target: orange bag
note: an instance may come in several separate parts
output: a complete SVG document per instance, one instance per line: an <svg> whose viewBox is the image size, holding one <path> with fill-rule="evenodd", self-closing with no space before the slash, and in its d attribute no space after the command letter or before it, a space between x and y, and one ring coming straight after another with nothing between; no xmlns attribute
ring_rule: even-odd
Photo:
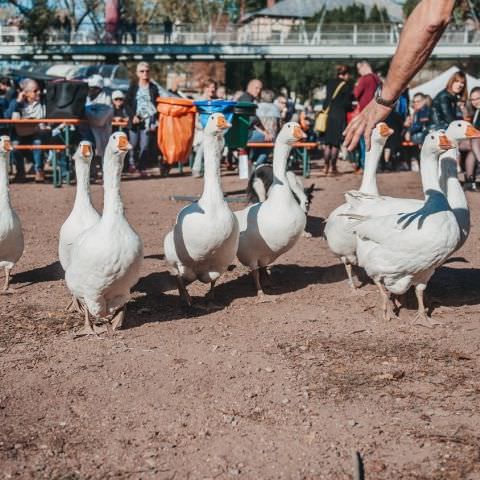
<svg viewBox="0 0 480 480"><path fill-rule="evenodd" d="M165 97L156 98L158 103L157 109L159 113L159 122L157 142L166 164L171 165L179 163L186 164L191 150L194 136L196 108L191 100L181 98Z"/></svg>

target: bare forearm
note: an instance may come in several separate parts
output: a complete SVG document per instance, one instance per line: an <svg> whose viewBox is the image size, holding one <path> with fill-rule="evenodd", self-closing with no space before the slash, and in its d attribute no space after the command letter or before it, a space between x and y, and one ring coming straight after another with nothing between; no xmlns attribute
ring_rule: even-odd
<svg viewBox="0 0 480 480"><path fill-rule="evenodd" d="M404 26L396 52L392 60L386 80L382 90L382 97L387 100L392 100L397 98L407 86L412 77L419 71L426 62L439 39L449 22L456 0L422 0L411 14Z"/></svg>

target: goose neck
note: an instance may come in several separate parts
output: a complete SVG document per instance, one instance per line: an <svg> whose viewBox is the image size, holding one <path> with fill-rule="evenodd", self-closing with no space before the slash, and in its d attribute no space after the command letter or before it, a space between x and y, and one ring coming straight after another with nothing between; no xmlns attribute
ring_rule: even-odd
<svg viewBox="0 0 480 480"><path fill-rule="evenodd" d="M89 180L90 172L90 164L86 162L81 159L75 159L75 167L77 187L76 190L75 202L74 207L79 207L84 206L86 202L90 202L90 184Z"/></svg>
<svg viewBox="0 0 480 480"><path fill-rule="evenodd" d="M213 135L206 134L204 140L204 186L202 195L199 201L200 204L210 203L212 202L216 203L225 201L221 185L220 168L220 161L224 143L223 136L219 138Z"/></svg>
<svg viewBox="0 0 480 480"><path fill-rule="evenodd" d="M378 144L374 142L370 150L366 153L365 162L365 166L363 174L362 181L360 188L360 192L368 194L378 195L378 189L376 179L376 174L379 162L383 148L383 146Z"/></svg>
<svg viewBox="0 0 480 480"><path fill-rule="evenodd" d="M104 164L104 207L102 219L116 216L123 215L123 204L120 193L121 174L123 167L123 160L127 152L113 154L107 150L105 153Z"/></svg>
<svg viewBox="0 0 480 480"><path fill-rule="evenodd" d="M440 184L438 176L438 168L439 154L430 153L423 156L421 160L421 176L423 192L427 195L427 192L433 192L433 191L444 194L443 193L440 187Z"/></svg>
<svg viewBox="0 0 480 480"><path fill-rule="evenodd" d="M286 172L287 164L289 156L292 146L286 143L282 143L277 140L275 144L273 156L273 166L274 184L282 183L286 185L287 183Z"/></svg>
<svg viewBox="0 0 480 480"><path fill-rule="evenodd" d="M0 210L4 210L4 207L9 207L10 205L8 174L9 155L3 152L0 155Z"/></svg>

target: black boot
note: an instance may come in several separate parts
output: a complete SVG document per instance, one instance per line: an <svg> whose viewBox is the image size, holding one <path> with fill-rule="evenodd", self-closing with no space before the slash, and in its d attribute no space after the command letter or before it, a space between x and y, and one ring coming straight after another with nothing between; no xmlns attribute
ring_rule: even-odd
<svg viewBox="0 0 480 480"><path fill-rule="evenodd" d="M464 190L469 191L477 191L476 183L475 181L475 177L473 176L468 176L465 174Z"/></svg>

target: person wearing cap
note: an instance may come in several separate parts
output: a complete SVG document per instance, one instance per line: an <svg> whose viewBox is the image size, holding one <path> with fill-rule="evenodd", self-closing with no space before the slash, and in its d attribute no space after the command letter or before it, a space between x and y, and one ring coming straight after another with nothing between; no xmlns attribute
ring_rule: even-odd
<svg viewBox="0 0 480 480"><path fill-rule="evenodd" d="M116 90L112 92L113 114L113 121L117 121L128 122L129 119L127 111L125 107L125 94L120 90ZM128 164L128 173L135 173L136 170L135 165L130 163L131 156L129 154L124 161ZM121 127L117 126L112 126L112 132L115 132L121 130L129 136L129 128L124 126Z"/></svg>
<svg viewBox="0 0 480 480"><path fill-rule="evenodd" d="M86 102L86 106L93 104L105 104L111 106L112 102L110 97L104 90L104 81L102 75L95 74L88 78L88 92Z"/></svg>
<svg viewBox="0 0 480 480"><path fill-rule="evenodd" d="M137 80L131 83L127 92L125 99L125 106L129 119L129 139L133 149L131 150L129 159L130 165L129 170L135 169L135 160L134 153L137 146L139 151L138 156L138 167L142 176L146 176L146 171L147 155L149 139L149 133L154 130L156 119L156 100L159 95L159 89L150 79L150 70L148 62L141 62L137 64L136 71Z"/></svg>
<svg viewBox="0 0 480 480"><path fill-rule="evenodd" d="M113 121L128 121L128 114L125 105L125 94L120 90L115 90L112 94L112 102L114 111L113 116ZM114 127L117 128L119 127Z"/></svg>

